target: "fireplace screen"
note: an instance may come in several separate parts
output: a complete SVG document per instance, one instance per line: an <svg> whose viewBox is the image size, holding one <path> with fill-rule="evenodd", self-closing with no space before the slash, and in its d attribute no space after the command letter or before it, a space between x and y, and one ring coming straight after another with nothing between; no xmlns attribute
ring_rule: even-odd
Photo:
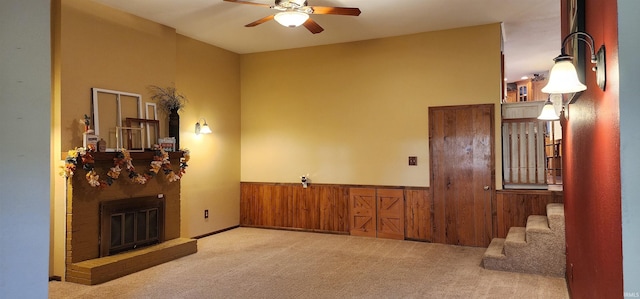
<svg viewBox="0 0 640 299"><path fill-rule="evenodd" d="M110 254L146 245L158 242L158 208L154 209L148 209L135 212L119 213L111 215L111 225Z"/></svg>
<svg viewBox="0 0 640 299"><path fill-rule="evenodd" d="M163 241L163 237L162 233L164 224L164 200L153 197L136 198L112 201L102 203L101 214L101 256L106 256L133 249L158 243Z"/></svg>

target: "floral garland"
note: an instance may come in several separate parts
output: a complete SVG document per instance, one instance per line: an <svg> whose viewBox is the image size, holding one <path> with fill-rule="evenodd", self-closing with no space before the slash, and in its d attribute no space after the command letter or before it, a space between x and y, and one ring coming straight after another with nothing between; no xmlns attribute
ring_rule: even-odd
<svg viewBox="0 0 640 299"><path fill-rule="evenodd" d="M138 184L146 184L148 180L156 176L161 169L170 182L174 182L180 179L185 173L190 156L188 150L183 150L183 157L180 158L180 168L177 174L172 169L168 153L161 149L155 150L153 158L147 171L143 173L136 172L132 162L133 161L128 151L124 149L115 153L114 163L107 173L105 179L100 179L94 168L95 160L91 153L84 148L77 148L69 151L65 163L64 170L61 174L68 178L72 177L80 162L83 170L87 171L86 176L87 182L93 187L105 188L112 185L114 181L118 179L123 169L127 169L129 179Z"/></svg>

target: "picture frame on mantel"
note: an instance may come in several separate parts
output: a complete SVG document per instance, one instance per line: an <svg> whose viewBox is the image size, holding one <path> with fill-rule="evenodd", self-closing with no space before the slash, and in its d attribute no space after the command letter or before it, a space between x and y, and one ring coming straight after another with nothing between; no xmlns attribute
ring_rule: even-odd
<svg viewBox="0 0 640 299"><path fill-rule="evenodd" d="M130 152L145 152L144 141L144 132L142 127L116 127L116 131L117 149L126 149Z"/></svg>
<svg viewBox="0 0 640 299"><path fill-rule="evenodd" d="M145 142L143 146L145 150L146 149L150 150L154 147L155 141L160 137L159 128L159 121L154 119L125 118L126 127L139 127L145 129L141 134ZM133 145L132 136L136 135L128 135L128 144Z"/></svg>
<svg viewBox="0 0 640 299"><path fill-rule="evenodd" d="M585 32L585 0L567 0L566 5L567 9L566 14L566 19L568 23L568 31L565 36L578 31ZM566 45L565 52L573 57L573 63L576 68L577 74L580 81L586 84L585 77L586 79L586 60L588 57L586 46L584 42L579 42L577 38ZM579 98L583 91L572 94L568 94L568 103L572 104Z"/></svg>
<svg viewBox="0 0 640 299"><path fill-rule="evenodd" d="M118 143L117 135L122 132L118 132L118 127L123 127L124 124L123 119L128 117L135 118L142 118L142 96L138 94L127 92L98 88L92 88L92 116L95 133L101 139L106 140L106 152L116 152L122 145Z"/></svg>

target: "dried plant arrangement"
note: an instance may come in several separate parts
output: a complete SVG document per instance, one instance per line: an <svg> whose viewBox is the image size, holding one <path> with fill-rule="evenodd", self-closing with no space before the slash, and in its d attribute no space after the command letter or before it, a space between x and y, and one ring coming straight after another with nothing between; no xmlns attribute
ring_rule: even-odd
<svg viewBox="0 0 640 299"><path fill-rule="evenodd" d="M182 110L188 101L185 95L177 91L176 87L170 86L165 88L154 85L150 85L148 88L152 94L151 97L160 107L164 111L168 113L173 110Z"/></svg>

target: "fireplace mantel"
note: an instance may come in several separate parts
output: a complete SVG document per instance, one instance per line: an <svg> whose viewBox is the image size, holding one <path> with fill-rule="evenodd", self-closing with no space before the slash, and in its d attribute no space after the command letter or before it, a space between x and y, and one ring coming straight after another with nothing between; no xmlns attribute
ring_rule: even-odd
<svg viewBox="0 0 640 299"><path fill-rule="evenodd" d="M147 160L151 161L156 151L150 151L148 150L143 152L128 152L133 160ZM91 152L91 154L94 158L96 162L101 161L113 161L113 158L115 158L116 152ZM176 151L174 152L168 152L170 160L177 160L184 155L184 151ZM66 151L61 153L62 160L66 159L68 154Z"/></svg>
<svg viewBox="0 0 640 299"><path fill-rule="evenodd" d="M155 153L155 151L147 151L143 152L128 152L133 160L152 160ZM116 152L91 152L92 156L94 157L95 161L113 161L113 158L115 158ZM181 150L176 152L168 152L170 160L179 159L184 154Z"/></svg>

